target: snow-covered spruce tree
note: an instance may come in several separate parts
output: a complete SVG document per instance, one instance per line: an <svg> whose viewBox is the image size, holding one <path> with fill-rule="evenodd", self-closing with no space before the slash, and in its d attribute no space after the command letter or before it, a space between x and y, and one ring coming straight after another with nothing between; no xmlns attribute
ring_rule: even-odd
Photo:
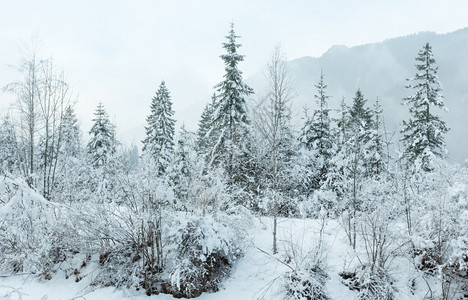
<svg viewBox="0 0 468 300"><path fill-rule="evenodd" d="M73 106L67 106L63 115L60 126L61 138L60 148L59 152L63 153L67 157L75 157L79 154L81 146L81 137L80 130L77 118Z"/></svg>
<svg viewBox="0 0 468 300"><path fill-rule="evenodd" d="M299 134L299 138L298 139L301 147L301 151L305 154L304 156L311 159L304 161L308 169L316 169L317 167L321 170L321 163L317 158L318 154L314 149L311 136L314 120L313 116L309 116L307 108L305 106L304 111L304 124ZM312 192L320 187L320 176L321 172L314 172L314 176L308 176L304 178L304 182L305 188L303 189L304 195L308 197Z"/></svg>
<svg viewBox="0 0 468 300"><path fill-rule="evenodd" d="M359 195L362 188L363 182L366 176L366 170L368 163L365 153L367 152L366 145L371 139L370 132L372 125L372 116L370 110L364 106L367 101L360 90L357 91L353 100L353 104L349 111L349 123L348 127L350 131L349 138L347 142L342 150L347 154L348 158L346 166L349 177L350 188L349 203L347 204L348 218L348 235L350 239L350 243L355 249L356 245L356 215L361 203L361 196Z"/></svg>
<svg viewBox="0 0 468 300"><path fill-rule="evenodd" d="M217 97L215 92L212 97L212 101L206 105L199 120L198 125L196 144L197 152L202 156L209 159L209 155L217 139L210 131L212 126L213 119L213 115L215 108L216 99Z"/></svg>
<svg viewBox="0 0 468 300"><path fill-rule="evenodd" d="M236 184L247 185L249 168L249 144L251 140L249 132L249 121L247 113L246 98L253 93L253 90L243 82L242 73L238 68L238 63L244 60L244 56L237 53L237 49L242 45L235 42L239 36L236 36L234 29L234 24L231 23L231 28L227 37L227 42L223 43L223 47L228 53L220 55L225 65L225 71L224 80L215 86L218 93L213 118L211 133L218 138L211 152L210 165L219 165L225 168L229 182L228 183L231 188Z"/></svg>
<svg viewBox="0 0 468 300"><path fill-rule="evenodd" d="M60 126L60 132L61 138L59 152L59 159L56 168L56 176L54 184L54 189L51 195L51 200L57 202L63 202L70 203L81 202L88 197L90 185L87 184L92 180L92 176L91 166L86 161L85 154L81 141L81 132L78 121L76 117L75 112L72 106L68 106L63 115Z"/></svg>
<svg viewBox="0 0 468 300"><path fill-rule="evenodd" d="M334 137L335 142L336 140L337 146L337 151L341 151L348 138L348 133L347 133L349 114L349 108L346 104L345 99L343 96L340 105L339 113L339 117L334 120L336 124L336 127L332 130Z"/></svg>
<svg viewBox="0 0 468 300"><path fill-rule="evenodd" d="M309 116L309 108L305 105L303 109L304 111L304 118L303 116L304 123L301 129L300 133L299 140L302 146L309 150L313 149L313 143L312 141L311 130L313 126L313 114Z"/></svg>
<svg viewBox="0 0 468 300"><path fill-rule="evenodd" d="M371 125L370 132L370 138L366 146L367 175L369 177L376 177L378 176L387 169L390 160L390 156L388 153L388 148L390 141L387 140L387 133L384 128L383 119L382 113L383 111L379 102L378 98L377 98L372 111L373 117L373 121Z"/></svg>
<svg viewBox="0 0 468 300"><path fill-rule="evenodd" d="M339 131L339 151L333 158L331 163L333 167L327 175L326 183L323 187L335 192L340 203L338 203L338 210L343 210L343 217L350 244L354 248L356 244L357 225L356 224L356 215L360 208L360 204L361 200L360 191L366 177L366 172L368 163L367 146L371 138L372 119L372 115L369 109L365 107L366 101L361 91L358 89L353 100L353 104L347 112L342 111L342 119L338 123L341 128Z"/></svg>
<svg viewBox="0 0 468 300"><path fill-rule="evenodd" d="M92 136L87 145L87 151L90 156L92 165L97 168L103 166L107 163L109 157L115 153L117 143L115 137L115 126L110 122L109 117L102 103L99 103L97 108L94 114L95 118L92 120L94 123L89 133Z"/></svg>
<svg viewBox="0 0 468 300"><path fill-rule="evenodd" d="M151 112L147 119L148 126L145 127L146 131L146 137L143 141L143 151L150 155L157 163L156 165L159 175L165 174L167 168L172 158L174 147L175 121L173 118L174 112L172 109L172 102L169 91L166 86L164 81L162 81L156 94L153 98L150 106Z"/></svg>
<svg viewBox="0 0 468 300"><path fill-rule="evenodd" d="M319 176L315 181L319 184L324 181L329 167L330 160L333 154L333 149L334 145L333 136L331 132L331 120L329 114L330 110L327 102L330 97L326 93L327 86L324 82L324 75L322 70L319 83L315 85L318 93L313 96L316 100L317 107L314 111L312 117L307 120L303 128L301 138L302 142L309 150L313 149L317 151L317 160L320 161L321 168Z"/></svg>
<svg viewBox="0 0 468 300"><path fill-rule="evenodd" d="M337 111L337 116L332 120L336 125L331 128L331 133L335 142L336 149L334 154L331 159L331 164L335 161L339 161L342 159L337 157L344 152L345 146L348 142L350 134L349 123L350 117L349 113L351 108L346 104L345 97L343 97L340 103L340 107ZM321 188L335 191L338 194L340 194L339 188L335 182L341 178L342 167L338 166L331 166L329 172L326 177L326 180Z"/></svg>
<svg viewBox="0 0 468 300"><path fill-rule="evenodd" d="M349 112L350 108L346 105L345 98L343 97L338 112L338 116L333 121L337 125L331 128L332 135L335 142L336 147L334 155L330 159L328 171L320 187L320 189L316 194L322 204L327 202L328 213L335 215L339 214L342 211L348 189L348 185L346 179L349 175L349 171L346 167L348 157L346 147L349 137Z"/></svg>
<svg viewBox="0 0 468 300"><path fill-rule="evenodd" d="M197 159L195 149L195 134L186 130L184 124L180 130L178 135L173 166L171 167L171 174L173 184L174 182L176 197L181 201L182 206L189 201L189 197L192 180L195 174L192 174L194 161Z"/></svg>
<svg viewBox="0 0 468 300"><path fill-rule="evenodd" d="M344 150L351 158L351 173L355 179L365 177L370 161L369 149L368 148L371 144L373 124L372 112L369 108L365 107L367 101L361 91L358 89L353 99L353 103L349 110L348 130L349 130L347 142L344 145Z"/></svg>
<svg viewBox="0 0 468 300"><path fill-rule="evenodd" d="M446 110L442 93L442 89L437 74L438 67L436 67L432 51L432 48L428 42L419 52L416 58L417 63L416 65L417 73L413 78L409 79L410 83L406 88L415 90L415 94L403 99L403 105L409 105L410 119L402 122L402 127L400 131L402 135L403 149L402 157L408 166L418 163L424 171L431 171L431 157L445 157L447 153L444 138L449 129L444 121L434 113L433 109L436 108Z"/></svg>
<svg viewBox="0 0 468 300"><path fill-rule="evenodd" d="M330 129L331 129L331 120L329 114L330 110L328 107L328 99L331 97L326 94L327 85L324 82L324 75L322 70L319 82L315 86L318 92L313 96L316 100L317 107L314 111L311 122L311 126L307 130L307 135L304 131L304 138L308 138L304 142L308 148L316 149L325 162L332 156L333 140Z"/></svg>
<svg viewBox="0 0 468 300"><path fill-rule="evenodd" d="M356 134L360 141L365 141L369 140L368 130L372 127L372 113L370 109L365 106L367 101L364 97L363 93L358 89L353 99L353 103L349 110L349 121L350 135Z"/></svg>

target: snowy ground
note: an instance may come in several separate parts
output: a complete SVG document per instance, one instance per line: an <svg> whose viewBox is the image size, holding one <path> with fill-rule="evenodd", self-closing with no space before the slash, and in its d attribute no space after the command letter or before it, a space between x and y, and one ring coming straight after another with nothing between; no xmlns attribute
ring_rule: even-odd
<svg viewBox="0 0 468 300"><path fill-rule="evenodd" d="M232 274L218 293L204 294L198 299L205 300L221 299L225 300L252 299L284 299L285 295L282 289L282 275L290 269L283 262L288 261L287 253L291 253L289 246L294 242L296 251L296 259L288 262L294 268L294 261L300 261L302 256L317 242L320 228L320 221L316 220L283 219L279 221L279 253L274 256L270 255L272 246L272 219L264 218L259 221L260 227L253 231L253 243L244 256L234 267ZM116 290L112 288L102 288L92 291L88 284L94 268L90 266L86 269L88 273L78 284L71 278L67 280L58 274L51 280L38 280L37 278L24 275L18 275L0 278L0 299L46 300L78 299L95 300L118 299L175 299L169 295L156 295L149 297L139 292L131 290ZM323 233L326 257L326 264L325 269L330 277L326 284L325 289L332 299L355 299L356 293L351 291L343 284L338 274L345 269L358 263L356 254L348 247L345 233L337 221L328 220L324 228ZM410 264L402 258L391 264L395 267L389 271L396 280L395 287L400 291L395 299L424 299L424 290L414 295L409 292L407 283L413 274Z"/></svg>

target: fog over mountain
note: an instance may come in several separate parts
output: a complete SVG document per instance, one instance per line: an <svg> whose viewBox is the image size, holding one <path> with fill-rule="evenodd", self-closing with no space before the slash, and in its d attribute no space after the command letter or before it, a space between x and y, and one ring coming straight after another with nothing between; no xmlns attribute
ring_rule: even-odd
<svg viewBox="0 0 468 300"><path fill-rule="evenodd" d="M416 74L415 58L425 43L429 42L432 46L436 63L439 68L438 75L443 88L443 93L449 112L441 112L442 117L448 124L451 129L447 135L446 141L450 160L461 162L468 158L468 58L467 54L468 36L468 27L448 34L437 34L430 32L425 32L403 37L390 39L380 43L374 43L349 48L345 46L333 46L320 57L305 57L289 61L289 67L297 93L293 106L294 123L301 127L304 106L309 107L309 114L316 106L314 95L316 91L314 86L319 80L321 68L325 75L325 82L328 86L327 91L331 97L329 108L338 108L343 96L349 105L357 89L361 89L368 101L368 105L372 106L378 96L383 107L386 126L389 131L396 132L394 143L398 140L399 123L408 117L408 108L402 105L402 98L413 94L412 90L405 88L407 78L412 78ZM263 94L265 78L262 71L246 81L255 89L258 98Z"/></svg>

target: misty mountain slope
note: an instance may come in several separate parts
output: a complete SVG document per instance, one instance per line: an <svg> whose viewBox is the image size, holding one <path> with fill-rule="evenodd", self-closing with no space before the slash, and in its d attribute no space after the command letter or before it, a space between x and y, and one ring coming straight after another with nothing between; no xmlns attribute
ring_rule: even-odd
<svg viewBox="0 0 468 300"><path fill-rule="evenodd" d="M316 107L314 96L316 92L314 85L318 82L322 68L325 75L325 82L328 86L327 93L331 96L330 108L338 108L342 97L346 97L346 103L350 103L357 89L361 89L370 107L378 97L383 107L386 125L388 130L398 132L400 122L408 117L407 108L401 105L401 99L412 94L412 90L405 89L406 79L415 76L415 57L426 42L431 44L436 62L439 69L438 75L443 87L446 105L449 109L449 113L442 113L442 117L448 124L451 129L446 140L451 160L460 162L468 158L468 122L465 115L468 111L468 60L466 48L468 44L468 27L448 34L438 34L427 32L386 40L382 42L352 47L340 46L333 46L319 58L305 57L290 61L289 66L297 93L293 108L296 125L301 126L304 113L302 108L306 105L310 111ZM259 72L248 81L257 92L257 96L261 96L264 89L264 77L263 72Z"/></svg>

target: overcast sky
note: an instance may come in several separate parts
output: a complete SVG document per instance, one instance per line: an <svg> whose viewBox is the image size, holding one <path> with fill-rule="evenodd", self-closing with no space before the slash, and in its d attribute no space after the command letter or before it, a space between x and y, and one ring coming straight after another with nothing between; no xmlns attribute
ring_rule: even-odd
<svg viewBox="0 0 468 300"><path fill-rule="evenodd" d="M209 101L215 84L222 80L224 66L219 56L224 53L221 45L232 21L243 45L239 52L247 56L240 66L245 79L262 69L276 44L280 43L289 60L305 56L320 56L330 47L337 44L353 46L423 31L445 33L468 27L468 1L398 0L387 1L365 0L303 0L299 1L261 0L216 1L212 0L122 1L117 0L99 1L84 0L76 1L50 0L46 1L0 0L0 87L18 79L18 74L6 66L17 64L21 57L22 44L36 34L42 40L42 53L46 56L53 56L57 64L63 66L69 82L78 98L76 109L84 131L90 130L92 114L98 102L102 101L121 132L145 123L151 99L163 78L171 92L178 121L184 121L190 129L195 129L203 105ZM5 107L14 100L11 95L0 93L0 115L6 111Z"/></svg>

